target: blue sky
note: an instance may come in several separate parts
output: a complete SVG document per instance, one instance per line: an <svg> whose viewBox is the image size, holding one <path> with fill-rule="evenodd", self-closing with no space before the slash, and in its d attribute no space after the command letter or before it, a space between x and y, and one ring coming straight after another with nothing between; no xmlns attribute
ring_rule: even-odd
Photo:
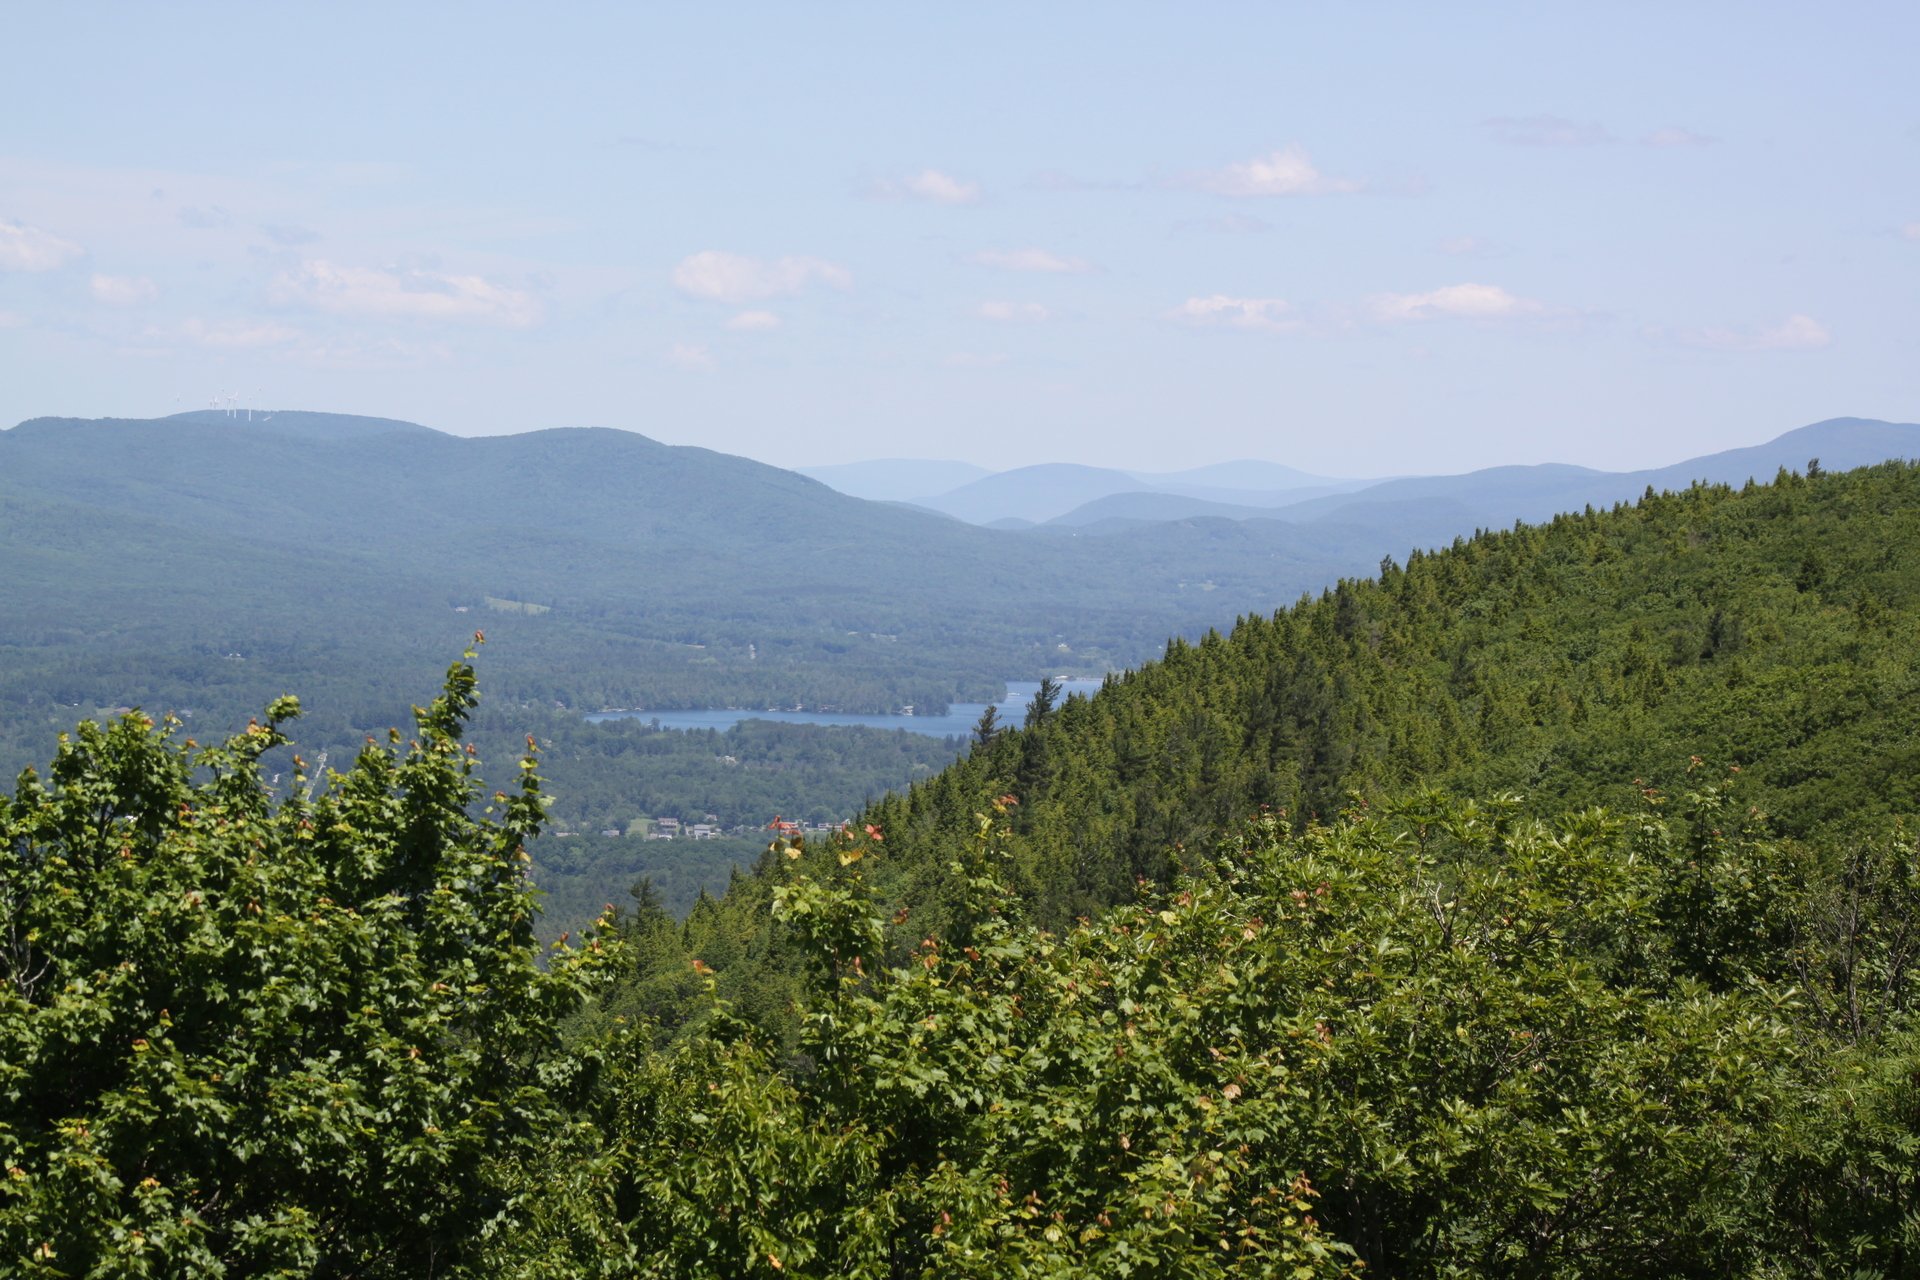
<svg viewBox="0 0 1920 1280"><path fill-rule="evenodd" d="M1256 456L1333 474L1379 474L1551 460L1609 467L1660 464L1842 414L1920 420L1920 97L1911 80L1920 6L1904 4L1107 5L50 5L10 7L0 130L0 417L161 414L237 393L239 402L399 416L465 435L600 424L796 466L882 456L955 457L997 467L1063 459L1162 469Z"/></svg>

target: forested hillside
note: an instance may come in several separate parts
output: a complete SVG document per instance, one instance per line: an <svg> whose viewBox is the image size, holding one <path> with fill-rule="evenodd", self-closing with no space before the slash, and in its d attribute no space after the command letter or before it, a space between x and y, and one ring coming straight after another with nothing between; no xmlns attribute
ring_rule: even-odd
<svg viewBox="0 0 1920 1280"><path fill-rule="evenodd" d="M1479 537L1339 585L1287 609L1169 649L1162 660L1113 679L1092 699L1075 698L911 790L882 799L863 819L885 834L871 874L889 897L938 922L951 882L947 868L995 797L1010 796L1009 874L1042 922L1058 925L1126 898L1205 852L1218 832L1260 812L1280 813L1291 828L1434 788L1485 798L1515 792L1527 812L1556 813L1598 804L1626 810L1690 784L1698 770L1737 770L1745 794L1781 837L1828 840L1920 813L1920 675L1911 653L1920 625L1920 577L1909 551L1920 543L1920 468L1889 464L1837 475L1783 473L1771 485L1707 486ZM751 881L689 922L689 936L734 935L744 956L764 908L764 888Z"/></svg>
<svg viewBox="0 0 1920 1280"><path fill-rule="evenodd" d="M1476 539L1210 637L1008 733L835 838L775 843L756 872L676 922L649 890L581 942L538 959L526 853L548 806L534 738L512 790L487 793L466 732L478 685L464 660L405 735L369 741L346 773L278 791L261 761L291 748L293 701L211 749L138 715L80 731L0 808L0 1249L22 1274L702 1277L1644 1277L1911 1276L1920 1265L1919 867L1911 761L1920 467L1892 465L1733 490L1710 487Z"/></svg>

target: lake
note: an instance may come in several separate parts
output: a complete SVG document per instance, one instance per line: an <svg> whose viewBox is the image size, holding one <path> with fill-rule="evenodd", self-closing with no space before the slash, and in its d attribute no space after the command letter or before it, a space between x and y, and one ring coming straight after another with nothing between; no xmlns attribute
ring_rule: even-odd
<svg viewBox="0 0 1920 1280"><path fill-rule="evenodd" d="M857 726L906 731L934 737L969 736L987 704L953 703L946 715L892 715L728 709L611 711L587 714L586 720L636 719L658 723L662 729L711 729L723 731L744 720L752 719L794 724ZM996 704L1001 724L1016 728L1024 719L1025 711L1039 687L1039 682L1009 682L1007 697ZM1101 679L1071 679L1062 681L1062 698L1072 694L1091 695L1101 687Z"/></svg>

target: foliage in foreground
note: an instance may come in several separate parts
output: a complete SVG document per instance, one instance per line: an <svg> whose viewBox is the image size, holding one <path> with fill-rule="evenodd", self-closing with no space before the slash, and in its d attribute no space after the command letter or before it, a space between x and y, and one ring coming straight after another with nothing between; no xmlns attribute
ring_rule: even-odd
<svg viewBox="0 0 1920 1280"><path fill-rule="evenodd" d="M450 670L443 696L417 713L418 735L403 752L370 740L351 770L310 793L304 777L276 803L258 765L298 706L290 697L224 745L203 749L135 714L105 728L86 723L59 750L44 781L28 771L12 800L0 799L0 1271L53 1276L320 1274L409 1277L447 1273L519 1221L517 1182L567 1134L563 1100L585 1084L587 1060L558 1054L558 1020L578 1002L599 952L558 953L541 969L523 847L540 823L540 784L529 757L516 795L496 794L497 816L475 817L474 762L459 737L475 699L474 671L463 661Z"/></svg>
<svg viewBox="0 0 1920 1280"><path fill-rule="evenodd" d="M616 1171L608 1187L645 1275L1054 1276L1394 1275L1629 1276L1902 1275L1920 1265L1915 1223L1920 1064L1911 1018L1920 865L1909 841L1860 850L1829 865L1800 848L1757 838L1761 820L1717 786L1686 796L1679 816L1524 818L1510 799L1483 806L1428 799L1295 835L1269 816L1161 896L1054 935L1018 919L994 815L985 816L975 854L951 869L968 907L958 928L938 938L880 915L861 877L866 845L786 850L773 892L778 942L814 962L797 1053L761 1040L721 1004L704 1027L662 1050L634 1033L614 1055L603 1123Z"/></svg>
<svg viewBox="0 0 1920 1280"><path fill-rule="evenodd" d="M8 1271L45 1275L481 1275L977 1277L1912 1275L1920 1264L1920 1034L1912 1011L1920 936L1920 858L1909 838L1812 847L1778 839L1730 778L1623 818L1592 809L1543 820L1509 797L1467 804L1432 795L1302 830L1271 812L1215 846L1168 886L1058 932L1035 922L1021 894L1010 796L994 802L955 861L939 929L867 881L883 834L777 848L760 878L769 926L745 938L668 926L654 910L540 967L522 854L542 812L536 771L484 816L460 733L475 696L472 669L460 663L404 752L373 743L328 787L275 802L258 766L293 703L228 744L202 752L135 718L82 730L0 813L0 1238ZM721 998L690 938L754 948L795 1032L783 1040ZM604 958L629 954L678 1034L632 1018L633 988L614 992L567 1047L559 1033Z"/></svg>

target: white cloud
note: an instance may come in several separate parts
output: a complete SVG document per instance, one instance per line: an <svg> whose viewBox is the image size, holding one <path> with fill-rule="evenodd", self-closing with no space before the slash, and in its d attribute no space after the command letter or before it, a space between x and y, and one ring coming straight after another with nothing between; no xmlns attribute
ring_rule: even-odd
<svg viewBox="0 0 1920 1280"><path fill-rule="evenodd" d="M980 318L1001 323L1040 322L1049 319L1051 314L1048 308L1041 304L1031 302L988 301L980 303L975 312Z"/></svg>
<svg viewBox="0 0 1920 1280"><path fill-rule="evenodd" d="M1361 184L1352 180L1327 176L1317 169L1304 149L1297 145L1289 145L1266 155L1194 176L1186 183L1216 194L1234 197L1277 197L1343 194L1359 191Z"/></svg>
<svg viewBox="0 0 1920 1280"><path fill-rule="evenodd" d="M1470 235L1460 235L1441 240L1436 247L1442 252L1453 256L1472 257L1490 257L1494 252L1493 246L1481 237Z"/></svg>
<svg viewBox="0 0 1920 1280"><path fill-rule="evenodd" d="M1223 327L1273 332L1291 331L1298 328L1298 322L1291 317L1291 304L1280 298L1244 298L1217 294L1205 297L1192 297L1167 313L1167 318L1194 326Z"/></svg>
<svg viewBox="0 0 1920 1280"><path fill-rule="evenodd" d="M181 326L181 333L196 344L216 349L257 349L284 345L304 337L300 330L271 322L218 322L210 324L198 319L190 319Z"/></svg>
<svg viewBox="0 0 1920 1280"><path fill-rule="evenodd" d="M712 372L718 365L709 349L705 345L695 344L673 343L664 357L670 365L683 370L693 372Z"/></svg>
<svg viewBox="0 0 1920 1280"><path fill-rule="evenodd" d="M1084 273L1092 270L1092 264L1083 259L1058 255L1036 248L1014 250L986 250L974 253L969 259L974 264L998 269L1031 273L1058 274Z"/></svg>
<svg viewBox="0 0 1920 1280"><path fill-rule="evenodd" d="M540 319L540 304L529 294L499 285L476 275L453 275L417 269L344 267L323 260L309 260L277 277L269 291L274 302L309 306L330 312L434 320L475 321L521 328Z"/></svg>
<svg viewBox="0 0 1920 1280"><path fill-rule="evenodd" d="M1614 141L1605 127L1596 121L1577 121L1557 116L1543 114L1523 117L1495 117L1482 122L1496 140L1511 145L1546 147L1579 147L1603 144Z"/></svg>
<svg viewBox="0 0 1920 1280"><path fill-rule="evenodd" d="M729 330L752 332L767 331L779 328L782 323L781 318L775 313L764 310L748 310L735 315L726 322L726 326Z"/></svg>
<svg viewBox="0 0 1920 1280"><path fill-rule="evenodd" d="M706 250L684 259L671 274L674 285L688 296L734 304L794 294L815 283L838 289L851 288L852 277L844 267L826 260L801 256L790 256L768 261L717 250Z"/></svg>
<svg viewBox="0 0 1920 1280"><path fill-rule="evenodd" d="M114 276L94 273L90 282L90 290L95 300L112 305L129 306L153 302L158 296L158 289L152 280L146 277Z"/></svg>
<svg viewBox="0 0 1920 1280"><path fill-rule="evenodd" d="M917 174L899 179L884 179L874 185L876 194L890 198L912 198L948 205L968 205L980 202L982 192L978 184L961 180L939 170L928 168Z"/></svg>
<svg viewBox="0 0 1920 1280"><path fill-rule="evenodd" d="M19 223L0 220L0 270L37 272L55 269L83 252L80 246L34 227Z"/></svg>
<svg viewBox="0 0 1920 1280"><path fill-rule="evenodd" d="M1370 300L1370 309L1376 319L1392 322L1448 318L1479 320L1499 320L1520 318L1542 314L1546 309L1538 302L1516 296L1500 286L1464 282L1424 293L1380 295Z"/></svg>
<svg viewBox="0 0 1920 1280"><path fill-rule="evenodd" d="M1675 337L1685 345L1725 351L1773 351L1821 349L1831 344L1831 337L1826 328L1807 315L1796 313L1777 325L1762 329L1712 327L1681 332Z"/></svg>
<svg viewBox="0 0 1920 1280"><path fill-rule="evenodd" d="M1640 141L1643 145L1656 148L1676 148L1709 146L1718 142L1717 138L1700 134L1680 126L1670 126L1655 130L1643 136Z"/></svg>

